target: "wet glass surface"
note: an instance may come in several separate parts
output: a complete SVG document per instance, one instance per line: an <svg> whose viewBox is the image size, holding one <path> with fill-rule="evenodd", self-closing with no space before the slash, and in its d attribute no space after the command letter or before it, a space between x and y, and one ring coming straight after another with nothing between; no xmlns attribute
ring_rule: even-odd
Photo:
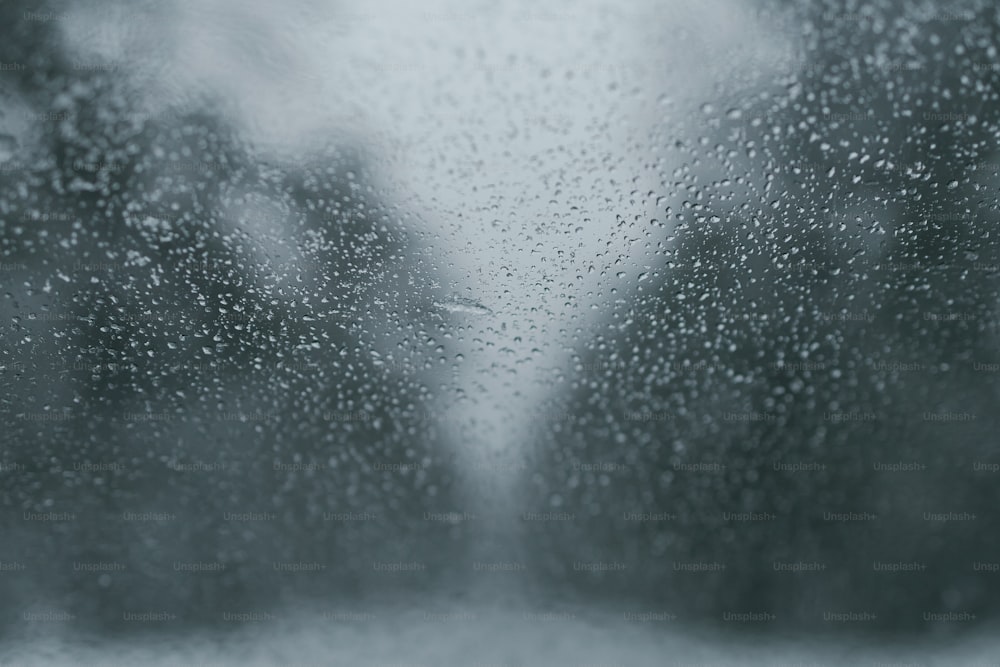
<svg viewBox="0 0 1000 667"><path fill-rule="evenodd" d="M688 665L994 664L998 579L998 333L998 8L990 3L650 2L353 3L178 1L167 3L0 4L0 611L0 664Z"/></svg>

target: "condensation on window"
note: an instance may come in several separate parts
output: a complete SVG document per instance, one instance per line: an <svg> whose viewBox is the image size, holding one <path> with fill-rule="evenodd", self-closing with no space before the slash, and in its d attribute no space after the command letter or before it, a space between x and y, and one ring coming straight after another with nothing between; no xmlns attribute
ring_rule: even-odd
<svg viewBox="0 0 1000 667"><path fill-rule="evenodd" d="M108 2L0 5L0 614L3 664L133 663L422 665L871 664L986 664L996 648L998 457L998 184L997 8L990 3L656 1L351 3L208 0Z"/></svg>

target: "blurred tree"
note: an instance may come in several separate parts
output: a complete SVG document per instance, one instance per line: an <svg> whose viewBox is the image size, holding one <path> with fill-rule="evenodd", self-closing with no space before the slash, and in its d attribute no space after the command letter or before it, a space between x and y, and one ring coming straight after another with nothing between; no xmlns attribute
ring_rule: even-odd
<svg viewBox="0 0 1000 667"><path fill-rule="evenodd" d="M601 370L579 373L573 398L557 402L575 418L538 435L536 473L525 494L538 506L556 497L575 520L524 524L529 555L541 580L582 595L664 607L686 622L719 622L727 612L770 612L777 616L763 627L836 629L823 613L869 611L877 618L850 626L862 630L925 632L924 612L968 612L982 619L996 613L997 577L973 570L973 562L994 559L1000 486L972 465L995 457L997 374L978 370L975 363L996 362L998 282L996 143L1000 126L996 96L995 7L984 8L971 20L944 20L892 2L866 6L868 19L845 19L843 8L794 6L807 47L806 67L787 62L785 76L753 100L729 99L715 107L740 109L716 118L710 141L677 144L685 165L680 183L701 190L694 202L673 213L672 251L656 289L640 290L628 310L609 312L609 324L581 353L586 368ZM578 562L623 562L623 571L573 571ZM917 571L887 574L874 563L918 563ZM974 514L975 520L939 521L934 513ZM915 471L886 472L877 465L916 464ZM815 563L816 571L788 572L789 563Z"/></svg>

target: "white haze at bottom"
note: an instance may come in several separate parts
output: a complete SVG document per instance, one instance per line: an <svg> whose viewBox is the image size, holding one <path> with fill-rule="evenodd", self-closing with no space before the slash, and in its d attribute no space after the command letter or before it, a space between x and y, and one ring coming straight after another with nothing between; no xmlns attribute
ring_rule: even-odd
<svg viewBox="0 0 1000 667"><path fill-rule="evenodd" d="M826 641L752 638L698 633L671 627L672 620L626 621L623 614L602 614L599 609L571 608L525 610L490 604L477 606L446 604L425 599L418 604L424 611L402 610L389 605L322 613L286 612L271 620L235 624L245 626L223 636L194 633L167 640L137 639L94 647L93 642L51 636L13 645L0 653L0 663L7 667L110 667L142 665L157 667L666 667L995 667L1000 646L994 632L984 631L947 647L932 638L891 645L855 643L834 639Z"/></svg>

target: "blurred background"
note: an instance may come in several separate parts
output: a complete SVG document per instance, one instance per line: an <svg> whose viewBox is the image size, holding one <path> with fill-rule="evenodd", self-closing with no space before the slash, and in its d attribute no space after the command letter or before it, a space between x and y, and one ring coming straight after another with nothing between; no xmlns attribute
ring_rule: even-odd
<svg viewBox="0 0 1000 667"><path fill-rule="evenodd" d="M989 3L698 2L458 3L173 1L0 4L0 627L2 664L689 665L996 664L998 449L998 187L997 8Z"/></svg>

